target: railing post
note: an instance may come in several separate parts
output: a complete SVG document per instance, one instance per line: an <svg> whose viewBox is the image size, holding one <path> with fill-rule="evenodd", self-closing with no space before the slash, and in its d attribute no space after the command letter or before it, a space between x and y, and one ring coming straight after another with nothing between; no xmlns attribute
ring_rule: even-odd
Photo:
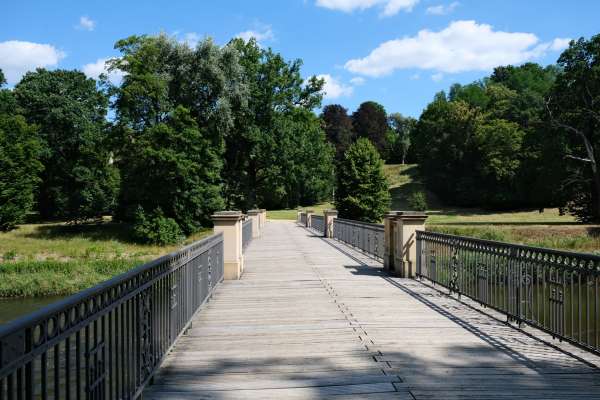
<svg viewBox="0 0 600 400"><path fill-rule="evenodd" d="M391 211L386 213L384 217L384 269L390 272L395 271L395 254L394 250L395 246L395 219L398 214L398 211Z"/></svg>
<svg viewBox="0 0 600 400"><path fill-rule="evenodd" d="M427 215L423 212L411 212L403 211L398 213L395 218L396 232L398 236L395 242L398 246L394 249L395 257L395 266L394 270L399 277L406 278L415 278L417 254L416 237L416 230L425 230L425 222Z"/></svg>
<svg viewBox="0 0 600 400"><path fill-rule="evenodd" d="M266 223L267 217L267 210L265 209L260 209L261 213L260 222L261 220L260 230L262 236L262 230L264 227Z"/></svg>
<svg viewBox="0 0 600 400"><path fill-rule="evenodd" d="M313 213L314 215L314 210L307 210L306 213L306 227L309 228L311 227L311 218Z"/></svg>
<svg viewBox="0 0 600 400"><path fill-rule="evenodd" d="M338 211L333 209L328 209L330 210L324 210L324 237L329 238L333 238L333 229L334 219L336 219L338 215Z"/></svg>
<svg viewBox="0 0 600 400"><path fill-rule="evenodd" d="M243 214L238 211L221 211L212 215L212 219L214 224L214 233L223 232L223 250L224 272L224 279L231 280L239 279L243 271L244 263L242 249L242 228Z"/></svg>
<svg viewBox="0 0 600 400"><path fill-rule="evenodd" d="M248 217L252 220L252 238L257 238L261 236L262 232L262 211L257 209L252 209L254 210L248 210L247 215L248 213Z"/></svg>

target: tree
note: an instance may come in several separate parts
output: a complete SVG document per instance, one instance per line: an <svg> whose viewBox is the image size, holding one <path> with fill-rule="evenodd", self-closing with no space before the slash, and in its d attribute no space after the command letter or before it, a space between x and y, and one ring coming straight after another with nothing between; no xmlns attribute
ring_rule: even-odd
<svg viewBox="0 0 600 400"><path fill-rule="evenodd" d="M245 209L257 207L295 207L308 201L321 201L330 190L332 173L330 150L321 131L318 120L312 117L312 110L321 104L323 80L313 77L304 82L301 76L302 61L298 60L286 61L281 55L260 47L255 40L234 39L227 46L239 53L250 101L234 110L235 123L226 139L225 166L224 175L227 206ZM320 189L308 196L309 189L301 182L307 177L329 185L328 190ZM322 168L314 168L316 163L323 163ZM312 175L306 175L309 170Z"/></svg>
<svg viewBox="0 0 600 400"><path fill-rule="evenodd" d="M337 176L337 186L335 203L341 217L368 222L379 222L390 206L390 196L388 190L388 183L383 170L383 162L377 150L367 138L360 138L354 144L350 146L339 165Z"/></svg>
<svg viewBox="0 0 600 400"><path fill-rule="evenodd" d="M106 117L108 100L105 94L97 89L95 80L87 78L83 73L76 71L38 69L37 71L27 73L16 86L14 92L18 104L28 122L39 126L39 135L43 145L42 163L46 166L42 173L38 201L39 210L42 217L57 217L80 221L97 217L110 211L114 207L118 184L118 172L111 162L111 150L108 141Z"/></svg>
<svg viewBox="0 0 600 400"><path fill-rule="evenodd" d="M382 156L385 154L387 143L387 134L389 129L387 115L383 106L373 101L369 101L361 104L357 110L353 113L352 117L353 127L355 132L358 137L364 137L370 140Z"/></svg>
<svg viewBox="0 0 600 400"><path fill-rule="evenodd" d="M15 101L12 93L8 90L0 88L0 230L5 231L10 230L23 221L28 212L30 212L34 204L34 196L39 180L38 175L42 169L42 165L39 161L41 148L35 127L28 124L22 116L15 114ZM5 83L4 77L0 69L0 87Z"/></svg>
<svg viewBox="0 0 600 400"><path fill-rule="evenodd" d="M323 127L328 141L335 147L336 153L336 159L340 160L347 149L351 145L354 140L354 133L352 124L352 120L347 113L347 109L338 104L332 104L324 107L321 116L323 123Z"/></svg>
<svg viewBox="0 0 600 400"><path fill-rule="evenodd" d="M411 117L405 117L399 113L393 113L389 115L389 125L391 128L391 135L388 136L388 144L389 148L388 153L388 161L393 162L400 162L405 165L407 156L411 143L412 132L416 126L417 120Z"/></svg>
<svg viewBox="0 0 600 400"><path fill-rule="evenodd" d="M547 104L548 115L553 125L566 136L565 156L569 161L566 166L570 171L568 180L564 185L564 199L568 201L569 209L582 221L600 221L600 168L598 164L600 153L600 35L595 35L589 41L582 38L571 43L558 59L558 65L563 72L559 74Z"/></svg>
<svg viewBox="0 0 600 400"><path fill-rule="evenodd" d="M136 217L141 209L144 214L161 221L175 220L183 233L189 234L210 223L211 214L224 206L221 191L222 158L226 136L233 125L233 109L246 101L241 69L236 52L229 48L221 48L208 39L201 42L193 49L164 35L154 36L134 36L117 42L116 47L122 52L122 57L111 62L111 69L118 68L126 73L121 86L113 89L117 114L117 131L121 150L117 154L117 160L122 172L122 189L119 204L118 218L128 221L145 220Z"/></svg>

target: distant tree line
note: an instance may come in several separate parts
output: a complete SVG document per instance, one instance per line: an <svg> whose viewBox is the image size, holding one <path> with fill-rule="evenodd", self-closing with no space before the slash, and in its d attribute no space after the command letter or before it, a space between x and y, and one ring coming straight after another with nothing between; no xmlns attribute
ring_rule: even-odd
<svg viewBox="0 0 600 400"><path fill-rule="evenodd" d="M193 48L164 35L154 36L134 36L118 41L115 46L122 54L109 62L109 71L119 70L124 74L121 84L115 87L104 74L98 82L77 71L40 69L27 73L13 89L0 89L0 229L8 231L24 220L27 213L37 210L42 218L84 222L109 214L116 219L132 223L140 239L156 242L171 242L210 223L210 215L216 210L227 208L246 210L253 207L284 208L323 201L331 195L334 183L334 149L327 141L319 119L312 111L321 105L323 81L313 77L307 80L301 78L301 60L286 61L281 55L260 47L254 40L235 39L221 47L206 39ZM0 85L5 84L4 76L0 73ZM107 120L109 109L113 115Z"/></svg>
<svg viewBox="0 0 600 400"><path fill-rule="evenodd" d="M600 170L598 164L600 153L600 34L588 40L582 38L572 42L559 58L557 64L545 67L532 63L516 66L498 66L489 77L466 85L455 84L446 92L438 92L417 121L398 114L387 115L383 107L375 102L365 102L351 115L340 105L325 106L321 116L327 139L336 147L336 160L342 160L348 147L360 137L368 138L387 162L416 162L428 188L449 205L501 209L559 207L562 211L573 214L581 221L600 221Z"/></svg>

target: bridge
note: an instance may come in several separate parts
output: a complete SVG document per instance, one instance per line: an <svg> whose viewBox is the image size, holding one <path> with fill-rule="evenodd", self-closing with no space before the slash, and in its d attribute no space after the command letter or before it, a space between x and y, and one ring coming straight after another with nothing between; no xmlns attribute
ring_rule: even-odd
<svg viewBox="0 0 600 400"><path fill-rule="evenodd" d="M482 307L482 301L474 301L465 286L462 297L450 292L444 282L442 248L437 248L437 261L427 260L429 272L419 269L417 279L394 276L382 263L381 227L365 225L374 234L362 245L350 246L347 241L324 237L328 219L315 218L313 229L307 229L305 215L302 223L256 219L243 223L243 274L222 282L220 277L228 274L227 249L222 246L231 232L226 229L205 241L152 265L164 267L153 275L148 268L132 272L126 279L137 279L133 284L115 289L115 282L82 294L86 300L110 290L88 313L104 308L102 316L80 315L71 322L69 311L63 326L61 310L73 310L81 299L70 300L20 323L20 327L44 324L41 333L16 338L18 323L0 332L0 399L33 398L74 398L108 399L141 397L153 400L226 399L600 399L600 354L591 346L585 346L585 334L597 348L598 297L590 299L586 307L578 309L589 329L578 331L578 340L572 339L576 331L560 330L560 338L548 329L536 329L522 322L532 320L526 309L517 324L497 307ZM556 313L564 327L570 324L574 317ZM252 228L261 232L250 242ZM337 239L344 235L341 219ZM599 290L596 274L591 287ZM427 239L420 238L421 253ZM491 305L494 296L484 293ZM223 220L235 220L234 216L223 216ZM181 265L194 267L181 272Z"/></svg>

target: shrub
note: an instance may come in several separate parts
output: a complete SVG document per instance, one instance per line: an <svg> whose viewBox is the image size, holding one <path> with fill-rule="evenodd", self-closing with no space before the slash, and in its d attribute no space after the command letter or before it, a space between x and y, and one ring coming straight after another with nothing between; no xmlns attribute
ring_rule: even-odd
<svg viewBox="0 0 600 400"><path fill-rule="evenodd" d="M145 213L141 207L137 209L133 230L134 237L138 242L162 245L177 243L183 239L183 234L179 226L175 220L164 216L162 211L159 207L150 213Z"/></svg>
<svg viewBox="0 0 600 400"><path fill-rule="evenodd" d="M336 206L339 212L340 217L370 222L379 222L390 206L390 196L388 190L388 183L383 170L383 163L378 151L368 139L360 138L348 149L338 167L337 176Z"/></svg>
<svg viewBox="0 0 600 400"><path fill-rule="evenodd" d="M425 193L421 191L411 193L408 199L408 205L411 210L418 211L426 211L428 207L428 206Z"/></svg>

